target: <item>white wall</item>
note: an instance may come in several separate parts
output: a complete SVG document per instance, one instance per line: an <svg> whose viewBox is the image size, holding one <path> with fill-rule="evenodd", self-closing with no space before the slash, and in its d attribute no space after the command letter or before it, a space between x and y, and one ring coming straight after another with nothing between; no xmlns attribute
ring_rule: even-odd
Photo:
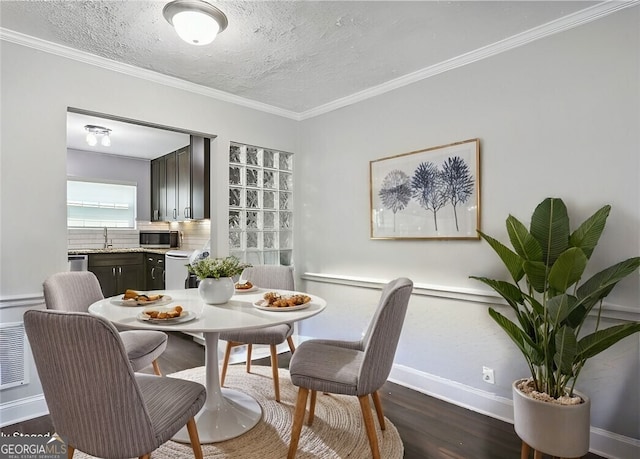
<svg viewBox="0 0 640 459"><path fill-rule="evenodd" d="M348 278L359 277L387 280L404 275L426 288L412 298L395 364L419 371L426 380L443 377L450 387L462 385L471 392L486 391L488 396L510 398L510 383L527 372L513 344L487 315L483 286L470 279L469 275L506 276L500 262L486 243L475 241L390 241L369 239L369 161L389 156L473 138L481 138L481 229L508 244L504 222L510 212L527 224L534 207L548 195L564 198L574 226L607 202L613 206L606 230L591 262L600 268L640 253L640 154L640 42L639 38L640 8L636 7L603 19L301 123L296 170L296 240L304 250L296 251L297 272L319 273L335 278L329 283L311 274L305 287L327 298L329 310L300 326L302 335L358 335L375 303L379 291L349 286ZM636 439L640 438L639 398L640 376L640 336L635 335L589 363L578 385L593 397L592 426ZM619 285L609 298L610 316L618 308L635 321L640 318L640 276L636 274ZM480 379L483 364L495 369L496 386L487 385Z"/></svg>
<svg viewBox="0 0 640 459"><path fill-rule="evenodd" d="M67 168L66 128L67 108L70 107L218 136L212 143L212 197L221 201L212 210L212 248L221 254L227 251L227 199L229 141L234 141L290 151L295 151L296 123L292 120L219 101L196 94L32 49L0 40L1 76L0 207L0 319L3 323L21 319L25 309L43 306L42 282L49 274L67 269L66 186ZM24 410L21 401L40 397L41 391L33 368L34 382L28 385L0 391L3 423L7 421L4 413ZM100 85L101 91L95 92L96 83Z"/></svg>
<svg viewBox="0 0 640 459"><path fill-rule="evenodd" d="M331 279L309 274L300 286L328 299L327 311L300 326L306 336L358 336L370 316L379 293L374 282L353 281L353 276L384 280L403 275L412 278L418 287L411 303L393 374L394 378L471 408L507 418L510 381L524 374L524 367L512 346L486 314L485 290L467 278L471 275L499 276L504 274L487 245L478 241L373 241L369 239L369 160L476 137L482 141L482 230L505 240L504 220L509 212L526 221L535 205L548 195L565 199L576 222L607 202L613 205L609 226L593 259L596 265L608 264L639 253L640 201L638 150L640 121L638 7L581 27L301 123L233 105L1 41L2 125L0 160L0 312L3 323L11 316L19 318L26 308L41 306L41 282L51 273L66 269L65 181L66 175L66 111L72 107L217 135L213 143L212 249L220 255L227 253L227 153L230 140L296 152L296 273L321 273ZM640 338L635 336L590 363L580 387L594 397L592 423L602 437L637 446L639 435L638 404ZM609 311L617 309L634 319L638 317L639 276L626 280L610 298ZM41 388L35 383L29 387L0 392L3 403L37 397ZM496 369L496 386L486 385L480 378L482 364ZM93 89L98 81L103 89L98 95Z"/></svg>
<svg viewBox="0 0 640 459"><path fill-rule="evenodd" d="M150 192L151 188L150 181L150 160L123 157L73 149L67 149L67 173L69 177L125 182L136 185L136 209L138 221L149 221L151 217L150 212Z"/></svg>

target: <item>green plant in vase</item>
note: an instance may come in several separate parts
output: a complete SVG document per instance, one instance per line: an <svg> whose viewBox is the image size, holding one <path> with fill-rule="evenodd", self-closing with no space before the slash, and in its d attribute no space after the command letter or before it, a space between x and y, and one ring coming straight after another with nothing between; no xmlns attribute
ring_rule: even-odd
<svg viewBox="0 0 640 459"><path fill-rule="evenodd" d="M494 249L513 279L508 281L471 276L495 290L507 303L515 314L515 320L511 320L493 308L489 308L489 314L514 342L524 357L531 373L532 383L536 391L546 393L553 399L572 394L576 383L587 360L612 346L620 340L640 331L640 322L631 322L602 328L601 316L603 301L620 281L638 269L640 265L640 257L632 257L601 270L582 283L582 278L592 254L604 229L611 207L606 204L571 232L567 208L560 198L546 198L533 212L529 229L511 214L506 221L507 231L513 250L491 237L479 231L480 236ZM597 308L593 328L586 330L585 320Z"/></svg>
<svg viewBox="0 0 640 459"><path fill-rule="evenodd" d="M241 274L244 269L252 266L249 264L241 263L239 259L233 256L222 258L205 258L198 261L192 265L188 265L189 272L196 275L201 280L208 278L218 279L224 277L233 277Z"/></svg>
<svg viewBox="0 0 640 459"><path fill-rule="evenodd" d="M223 258L209 258L201 259L190 265L188 269L190 273L195 274L200 280L198 287L199 293L205 303L214 305L227 303L234 294L234 286L233 277L241 274L243 270L251 265L243 263L236 257L231 256Z"/></svg>

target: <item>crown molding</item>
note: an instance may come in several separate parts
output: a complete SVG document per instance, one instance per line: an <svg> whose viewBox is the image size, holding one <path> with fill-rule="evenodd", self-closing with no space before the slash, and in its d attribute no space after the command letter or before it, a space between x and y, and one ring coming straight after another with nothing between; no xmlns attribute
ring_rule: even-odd
<svg viewBox="0 0 640 459"><path fill-rule="evenodd" d="M295 112L245 98L226 92L197 84L149 70L123 63L34 37L4 28L0 28L0 40L6 41L59 56L145 80L226 102L268 113L299 121L299 114Z"/></svg>
<svg viewBox="0 0 640 459"><path fill-rule="evenodd" d="M640 4L640 0L608 0L604 2L568 15L502 40L458 56L389 81L306 111L299 113L300 120L306 120L365 100L414 83L519 47L538 40L579 26L599 19L624 9Z"/></svg>
<svg viewBox="0 0 640 459"><path fill-rule="evenodd" d="M608 0L591 7L576 12L513 36L381 84L302 112L296 112L231 94L227 92L207 87L184 80L98 56L0 27L0 39L81 62L197 94L298 121L309 119L365 100L443 73L493 56L544 38L594 21L624 9L639 5L640 0Z"/></svg>

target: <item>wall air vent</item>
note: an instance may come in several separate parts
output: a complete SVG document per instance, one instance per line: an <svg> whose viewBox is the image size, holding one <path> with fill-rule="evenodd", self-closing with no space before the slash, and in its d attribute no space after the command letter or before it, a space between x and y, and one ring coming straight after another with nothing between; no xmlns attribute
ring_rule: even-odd
<svg viewBox="0 0 640 459"><path fill-rule="evenodd" d="M26 363L26 336L23 322L12 323L0 324L0 390L29 383Z"/></svg>

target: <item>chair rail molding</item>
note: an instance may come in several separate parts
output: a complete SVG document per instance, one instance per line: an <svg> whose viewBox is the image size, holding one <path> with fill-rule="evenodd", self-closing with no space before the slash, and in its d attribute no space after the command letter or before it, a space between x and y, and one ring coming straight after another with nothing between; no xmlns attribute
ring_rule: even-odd
<svg viewBox="0 0 640 459"><path fill-rule="evenodd" d="M30 293L11 295L0 295L0 309L21 308L30 307L44 304L44 297L42 291L37 293Z"/></svg>
<svg viewBox="0 0 640 459"><path fill-rule="evenodd" d="M444 298L483 304L495 304L508 305L502 298L490 290L469 288L445 285L428 284L414 281L413 295ZM305 281L343 285L362 288L382 289L390 279L370 278L338 274L305 272L299 277ZM640 321L640 309L603 302L602 317L613 319L631 321ZM591 315L598 315L595 307Z"/></svg>

